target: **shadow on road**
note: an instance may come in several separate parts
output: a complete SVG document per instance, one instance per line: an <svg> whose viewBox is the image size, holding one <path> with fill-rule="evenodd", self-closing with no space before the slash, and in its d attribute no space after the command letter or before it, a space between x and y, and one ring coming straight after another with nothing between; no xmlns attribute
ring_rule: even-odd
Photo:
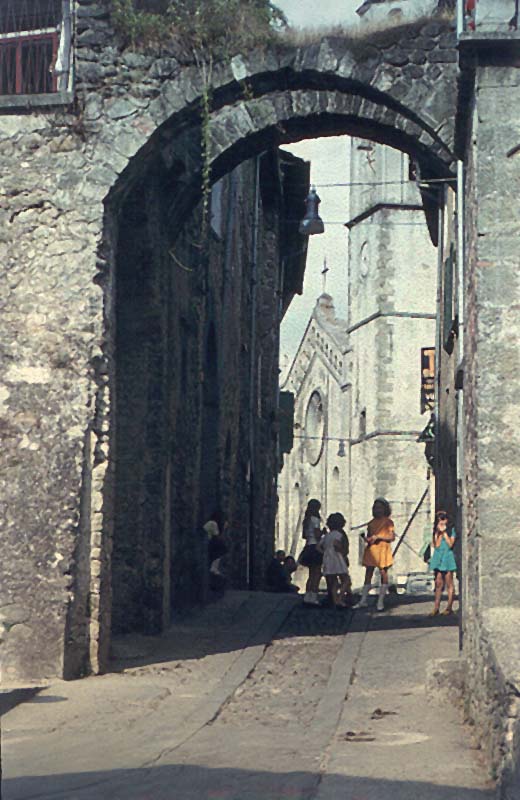
<svg viewBox="0 0 520 800"><path fill-rule="evenodd" d="M38 700L37 694L46 687L40 686L35 687L29 687L0 690L0 717L7 713L21 703L25 703ZM48 698L45 702L49 702Z"/></svg>
<svg viewBox="0 0 520 800"><path fill-rule="evenodd" d="M187 764L127 770L40 776L6 779L3 784L3 800L93 800L217 800L306 800L311 796L317 799L343 798L350 800L375 800L380 797L389 800L480 800L491 800L495 795L493 789L475 789L418 781L403 781L351 776L327 775L322 779L319 774L301 771L273 772L232 768L210 768Z"/></svg>
<svg viewBox="0 0 520 800"><path fill-rule="evenodd" d="M343 636L349 632L369 629L373 631L412 628L458 627L457 615L448 617L438 616L433 618L428 615L432 608L431 595L407 597L392 595L388 596L386 611L380 614L375 611L376 598L371 598L369 608L357 610L304 606L302 600L291 595L279 595L255 593L242 603L234 600L242 594L230 592L222 600L207 607L193 611L179 619L163 635L153 636L134 634L114 638L110 672L120 672L126 669L154 664L199 659L211 654L238 651L252 644L267 644L273 639L273 631L263 636L260 624L252 631L251 619L256 615L269 617L269 611L277 602L282 610L283 621L274 633L274 639L321 636Z"/></svg>

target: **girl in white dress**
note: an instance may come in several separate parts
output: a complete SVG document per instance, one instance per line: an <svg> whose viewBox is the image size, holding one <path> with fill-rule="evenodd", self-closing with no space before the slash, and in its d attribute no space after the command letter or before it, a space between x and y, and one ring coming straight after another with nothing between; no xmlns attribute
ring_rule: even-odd
<svg viewBox="0 0 520 800"><path fill-rule="evenodd" d="M322 570L327 582L329 594L335 607L346 607L345 597L349 590L350 582L348 570L348 539L343 530L346 521L341 513L333 513L327 519L328 532L323 536L318 545L318 549L323 552Z"/></svg>

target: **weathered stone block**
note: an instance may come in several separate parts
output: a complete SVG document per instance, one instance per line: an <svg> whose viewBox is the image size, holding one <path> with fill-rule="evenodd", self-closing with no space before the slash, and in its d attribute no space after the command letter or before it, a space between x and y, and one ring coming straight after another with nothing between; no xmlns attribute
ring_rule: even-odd
<svg viewBox="0 0 520 800"><path fill-rule="evenodd" d="M457 51L449 49L443 50L433 50L428 53L428 60L432 63L457 63L458 59L458 55Z"/></svg>
<svg viewBox="0 0 520 800"><path fill-rule="evenodd" d="M409 62L409 56L405 51L398 48L393 48L384 53L384 60L388 63L394 66L403 66Z"/></svg>

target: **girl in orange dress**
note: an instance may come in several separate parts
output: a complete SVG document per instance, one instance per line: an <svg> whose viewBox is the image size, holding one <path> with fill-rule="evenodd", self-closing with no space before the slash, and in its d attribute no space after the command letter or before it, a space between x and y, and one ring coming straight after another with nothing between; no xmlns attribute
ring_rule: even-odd
<svg viewBox="0 0 520 800"><path fill-rule="evenodd" d="M384 611L384 600L388 587L388 569L393 563L391 544L395 539L394 524L390 517L391 509L387 500L383 498L376 498L372 508L373 518L368 525L366 540L366 547L363 557L362 564L366 567L365 580L360 601L356 607L362 607L367 606L368 596L375 568L380 570L381 582L377 606L378 611Z"/></svg>

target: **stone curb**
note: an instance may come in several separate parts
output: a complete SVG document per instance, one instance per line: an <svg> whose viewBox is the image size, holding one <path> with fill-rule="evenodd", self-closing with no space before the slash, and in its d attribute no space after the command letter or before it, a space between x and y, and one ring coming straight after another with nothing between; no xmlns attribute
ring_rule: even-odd
<svg viewBox="0 0 520 800"><path fill-rule="evenodd" d="M357 622L355 612L351 612L349 627L339 651L334 661L326 691L318 705L315 716L315 727L329 739L333 736L338 726L343 709L343 703L348 697L349 686L351 685L356 665L360 655L365 635L370 627L371 615L367 613L361 617L359 629L352 630L353 623ZM359 640L352 638L354 633L363 634ZM343 702L337 702L340 696Z"/></svg>

